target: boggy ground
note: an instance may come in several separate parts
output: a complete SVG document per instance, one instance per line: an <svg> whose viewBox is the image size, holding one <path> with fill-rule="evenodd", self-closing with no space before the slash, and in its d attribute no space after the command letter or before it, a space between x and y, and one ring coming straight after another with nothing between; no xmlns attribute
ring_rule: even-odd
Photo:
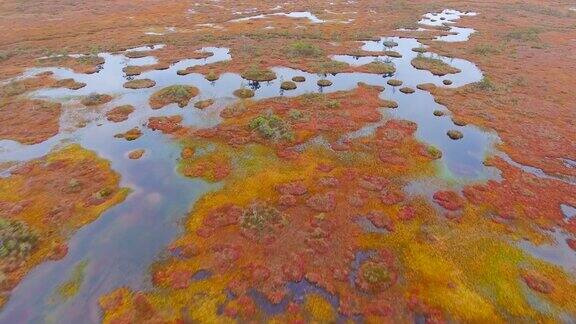
<svg viewBox="0 0 576 324"><path fill-rule="evenodd" d="M203 197L190 214L184 235L171 245L172 256L152 267L155 288L149 292L135 292L122 288L101 299L105 321L245 319L277 315L280 319L332 321L336 316L363 315L365 319L407 321L417 318L473 321L556 320L575 314L573 276L526 254L513 243L523 239L542 244L548 241L542 229L564 230L576 234L575 218L565 219L558 206L563 203L576 206L574 185L529 174L496 157L486 161L502 171L502 180L466 186L462 192L437 191L433 202L401 192L408 183L436 173L432 161L440 152L416 142L412 136L414 124L391 120L371 136L360 140L342 140L343 133L380 118L375 109L381 104L370 88L361 86L352 92L327 96L269 100L261 102L242 101L223 110L224 123L210 131L177 130L185 148L179 170L186 176L224 182L223 189ZM431 51L475 61L486 77L482 82L457 89L431 88L430 92L454 114L455 120L495 130L502 141L500 148L515 161L561 177L575 176L576 144L573 81L576 28L571 3L564 1L481 2L475 1L334 1L329 13L324 2L261 3L226 1L191 4L178 1L149 1L83 2L72 5L60 1L2 2L0 25L14 32L0 34L0 74L4 78L15 76L28 67L60 65L85 73L96 73L103 62L94 54L148 44L166 43L166 47L154 52L160 62L132 72L164 68L167 64L194 54L205 46L225 46L231 49L232 61L192 69L212 78L224 72L264 71L278 65L323 73L370 69L337 63L328 58L333 54L365 55L356 42L386 35L410 35L428 43ZM46 75L2 86L0 110L11 127L2 129L1 137L32 145L58 133L59 108L36 113L22 95L30 90L48 86L81 87L73 82L57 84ZM432 42L431 38L446 31L412 32L395 31L399 27L413 27L423 13L445 9L474 10L480 15L461 19L456 24L477 30L467 43ZM284 12L308 10L324 20L354 19L353 23L312 23L307 20L277 16L235 24L228 20L272 11L279 4ZM299 301L285 284L305 279L321 289ZM272 302L290 300L281 315L264 314L259 292ZM178 124L175 120L150 120L148 127L160 130ZM176 31L157 35L144 34L151 28L161 30L174 25ZM81 52L84 57L40 57ZM350 100L361 92L368 102ZM321 134L311 145L296 145ZM33 255L49 255L48 249ZM198 25L212 22L216 27Z"/></svg>
<svg viewBox="0 0 576 324"><path fill-rule="evenodd" d="M283 3L279 1L267 2L266 6L250 2L239 4L234 1L188 4L175 1L148 1L142 2L118 1L114 5L97 2L85 2L73 6L59 1L24 3L7 1L2 4L2 25L14 32L0 35L0 76L15 76L26 67L47 64L42 56L72 53L83 53L89 56L78 58L53 58L47 63L73 67L79 71L91 72L101 63L93 54L102 51L114 51L147 43L167 43L167 47L159 51L160 66L188 56L204 46L225 46L231 48L233 61L209 67L197 67L198 71L217 74L224 71L243 72L253 67L288 66L310 71L335 72L350 70L348 66L328 60L329 55L346 53L365 56L354 41L376 38L382 35L410 35L424 40L444 31L423 32L395 31L397 27L414 27L423 13L441 10L448 7L479 12L479 16L462 18L456 24L477 29L469 42L457 43L429 42L433 50L452 56L462 57L477 63L490 81L481 87L442 91L436 94L458 117L481 126L497 130L503 141L502 147L515 161L542 169L550 173L575 176L576 171L563 159L576 160L575 133L571 126L574 115L571 105L575 100L573 92L567 90L576 68L570 58L576 49L571 44L575 31L573 21L575 13L568 1L543 2L539 1L507 2L418 1L404 2L366 1L355 2L335 1L327 12L323 2ZM307 10L330 22L313 24L307 20L276 16L242 22L232 22L228 20L265 13L299 11ZM154 35L144 34L151 27L176 27L176 32ZM48 19L51 12L60 12L59 20ZM355 19L349 23L341 23L348 19Z"/></svg>
<svg viewBox="0 0 576 324"><path fill-rule="evenodd" d="M0 269L2 276L0 283L2 305L8 299L10 290L34 267L46 260L56 260L64 257L67 252L67 239L79 228L93 221L104 211L114 205L122 202L129 190L118 187L120 176L112 171L108 162L98 157L94 152L86 150L77 145L72 145L50 153L44 157L30 161L11 170L9 176L0 178L0 230L2 237L0 248Z"/></svg>
<svg viewBox="0 0 576 324"><path fill-rule="evenodd" d="M534 215L515 214L513 218L504 207L517 208L524 205L546 207L541 201L519 200L520 205L500 203L493 196L510 199L509 187L528 180L534 198L544 191L551 196L542 199L547 203L557 204L561 192L574 191L567 185L554 192L530 178L519 179L513 174L504 182L466 188L463 196L455 192L441 190L434 195L435 203L404 191L406 184L438 172L433 163L441 154L437 149L424 145L413 138L417 125L409 121L389 120L369 136L341 141L344 135L380 118L375 112L382 104L378 88L361 85L353 91L236 103L223 110L224 122L212 129L180 133L183 143L180 169L185 175L223 181L222 189L206 195L195 205L187 221L185 234L170 245L167 256L151 267L153 290L144 292L121 288L100 299L105 322L159 321L164 322L196 321L207 322L234 320L333 321L338 318L360 316L368 322L410 322L420 318L431 322L468 321L544 320L575 313L576 305L570 296L576 292L576 285L570 275L522 251L513 242L526 237L536 241L546 239L534 224ZM549 312L541 312L532 306L534 302L552 305ZM296 287L309 285L315 293L307 293ZM227 170L192 173L200 164L203 170Z"/></svg>

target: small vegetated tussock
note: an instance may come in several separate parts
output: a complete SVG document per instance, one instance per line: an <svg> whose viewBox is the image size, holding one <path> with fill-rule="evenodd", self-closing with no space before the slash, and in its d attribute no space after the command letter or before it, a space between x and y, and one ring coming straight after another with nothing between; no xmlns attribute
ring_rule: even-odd
<svg viewBox="0 0 576 324"><path fill-rule="evenodd" d="M124 88L133 89L137 89L150 88L155 86L156 82L150 79L137 79L135 80L131 80L126 82L123 86Z"/></svg>
<svg viewBox="0 0 576 324"><path fill-rule="evenodd" d="M453 140L458 140L462 138L463 138L463 133L457 130L449 130L447 133L448 137Z"/></svg>
<svg viewBox="0 0 576 324"><path fill-rule="evenodd" d="M210 106L214 103L214 100L212 99L207 99L205 100L201 100L195 103L194 106L196 108L200 109L204 109Z"/></svg>
<svg viewBox="0 0 576 324"><path fill-rule="evenodd" d="M252 119L249 123L249 128L254 131L255 131L262 137L266 139L270 139L276 141L286 140L287 141L293 141L295 137L294 133L292 132L290 124L281 117L271 112L266 112Z"/></svg>
<svg viewBox="0 0 576 324"><path fill-rule="evenodd" d="M52 87L57 88L66 88L72 90L77 90L82 88L86 86L86 83L80 82L78 82L71 78L66 78L68 79L61 79L57 81L56 82Z"/></svg>
<svg viewBox="0 0 576 324"><path fill-rule="evenodd" d="M385 55L393 58L400 58L403 56L398 52L389 50L384 52Z"/></svg>
<svg viewBox="0 0 576 324"><path fill-rule="evenodd" d="M411 61L412 66L417 69L422 70L426 70L430 71L434 75L442 76L448 74L453 74L461 72L461 70L457 68L453 67L439 59L425 56L418 53L418 56Z"/></svg>
<svg viewBox="0 0 576 324"><path fill-rule="evenodd" d="M331 81L327 79L321 79L317 81L317 85L323 87L331 86L332 85L332 81Z"/></svg>
<svg viewBox="0 0 576 324"><path fill-rule="evenodd" d="M145 57L150 56L150 52L148 51L129 51L124 54L125 57L132 58L132 59L137 58L141 58Z"/></svg>
<svg viewBox="0 0 576 324"><path fill-rule="evenodd" d="M257 82L270 81L276 79L276 74L272 71L266 68L256 65L252 65L251 67L246 70L241 74L242 78L252 81L259 81Z"/></svg>
<svg viewBox="0 0 576 324"><path fill-rule="evenodd" d="M218 80L219 78L219 77L215 72L211 71L205 75L205 79L212 82Z"/></svg>
<svg viewBox="0 0 576 324"><path fill-rule="evenodd" d="M384 61L377 59L376 60L363 66L363 68L372 73L379 74L391 74L395 72L396 70L395 66L393 64L384 62Z"/></svg>
<svg viewBox="0 0 576 324"><path fill-rule="evenodd" d="M121 105L123 106L118 106L114 108L106 113L107 120L114 122L121 122L127 120L129 116L135 109L132 105Z"/></svg>
<svg viewBox="0 0 576 324"><path fill-rule="evenodd" d="M523 28L515 28L506 34L505 38L508 40L514 40L528 42L540 42L540 37L539 35L542 31L542 29L537 27L525 27Z"/></svg>
<svg viewBox="0 0 576 324"><path fill-rule="evenodd" d="M400 93L401 92L405 94L411 94L415 92L416 91L412 88L408 87L404 87L400 89Z"/></svg>
<svg viewBox="0 0 576 324"><path fill-rule="evenodd" d="M297 86L295 82L291 81L283 81L280 86L282 90L293 90L297 88Z"/></svg>
<svg viewBox="0 0 576 324"><path fill-rule="evenodd" d="M286 50L288 55L292 57L318 57L324 55L324 51L319 47L311 43L304 41L298 41L289 45Z"/></svg>
<svg viewBox="0 0 576 324"><path fill-rule="evenodd" d="M423 53L427 52L427 49L423 46L418 47L414 48L411 50L417 53Z"/></svg>
<svg viewBox="0 0 576 324"><path fill-rule="evenodd" d="M92 93L87 96L81 99L81 103L86 106L97 106L105 104L109 102L113 99L112 96L105 94Z"/></svg>
<svg viewBox="0 0 576 324"><path fill-rule="evenodd" d="M242 98L250 98L254 96L255 94L255 93L252 89L246 88L241 88L236 90L232 93L237 97Z"/></svg>
<svg viewBox="0 0 576 324"><path fill-rule="evenodd" d="M273 226L285 223L287 221L281 212L274 207L262 202L255 202L244 209L240 218L240 225L243 230L253 231L259 233L266 230L269 226Z"/></svg>
<svg viewBox="0 0 576 324"><path fill-rule="evenodd" d="M479 90L486 91L492 91L496 90L496 87L489 77L485 76L481 79L481 80L473 84L473 87Z"/></svg>
<svg viewBox="0 0 576 324"><path fill-rule="evenodd" d="M184 85L174 85L162 89L156 92L150 97L149 102L152 109L158 109L172 103L177 103L180 108L185 107L192 98L198 95L199 91L196 87Z"/></svg>
<svg viewBox="0 0 576 324"><path fill-rule="evenodd" d="M475 54L479 55L484 56L494 55L502 53L504 49L504 45L497 45L499 46L489 43L485 43L487 44L479 44L475 46L472 50L472 53Z"/></svg>
<svg viewBox="0 0 576 324"><path fill-rule="evenodd" d="M128 157L129 159L136 160L140 159L143 155L144 155L145 151L144 149L137 149L130 152L129 151Z"/></svg>
<svg viewBox="0 0 576 324"><path fill-rule="evenodd" d="M116 138L122 138L128 141L133 141L137 139L142 136L142 131L137 127L135 127L129 130L124 133L120 133L113 136Z"/></svg>
<svg viewBox="0 0 576 324"><path fill-rule="evenodd" d="M318 63L317 68L316 66L317 73L324 74L334 74L343 72L347 69L349 68L349 64L342 62L331 60L327 61L326 61Z"/></svg>

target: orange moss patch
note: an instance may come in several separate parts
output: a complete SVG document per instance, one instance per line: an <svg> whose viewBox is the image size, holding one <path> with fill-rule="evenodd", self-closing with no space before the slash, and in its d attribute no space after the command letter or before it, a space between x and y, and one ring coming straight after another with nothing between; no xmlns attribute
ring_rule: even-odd
<svg viewBox="0 0 576 324"><path fill-rule="evenodd" d="M412 66L420 70L426 70L430 71L433 75L443 76L447 74L454 74L462 71L453 67L439 59L432 58L419 55L411 61Z"/></svg>
<svg viewBox="0 0 576 324"><path fill-rule="evenodd" d="M131 105L121 105L123 106L118 106L114 108L106 113L107 120L114 122L121 122L127 120L129 116L136 109Z"/></svg>
<svg viewBox="0 0 576 324"><path fill-rule="evenodd" d="M150 117L147 125L149 129L155 130L159 130L165 134L171 134L176 132L182 129L182 125L180 124L183 119L183 117L179 115L175 115L173 116Z"/></svg>
<svg viewBox="0 0 576 324"><path fill-rule="evenodd" d="M78 82L73 79L69 78L67 79L61 79L55 82L53 86L58 88L60 87L67 88L71 90L77 90L82 88L86 86L86 84L82 82Z"/></svg>
<svg viewBox="0 0 576 324"><path fill-rule="evenodd" d="M92 94L82 98L81 101L82 104L89 107L94 106L99 106L105 104L113 100L112 96L105 94L92 93Z"/></svg>
<svg viewBox="0 0 576 324"><path fill-rule="evenodd" d="M61 104L57 103L53 103L41 100L17 100L6 104L0 107L0 123L3 127L0 127L0 139L8 139L17 141L24 144L36 144L44 141L58 133L59 129L59 119L61 111Z"/></svg>
<svg viewBox="0 0 576 324"><path fill-rule="evenodd" d="M125 88L132 89L137 89L150 88L155 86L156 85L155 81L154 81L150 79L135 79L137 80L132 80L125 83L124 83L123 87Z"/></svg>
<svg viewBox="0 0 576 324"><path fill-rule="evenodd" d="M274 98L251 103L236 104L228 107L222 113L225 121L213 129L197 131L198 135L208 138L216 136L227 143L233 145L249 143L269 143L275 147L281 152L289 146L295 143L301 143L315 136L322 134L329 141L336 144L340 133L357 130L366 123L379 121L381 117L378 108L388 105L378 97L382 88L369 86L360 84L357 89L327 94L310 94L292 98ZM259 118L267 118L266 114L273 114L277 119L292 131L294 136L280 136L289 141L279 141L273 135L274 129L269 135L267 130L259 127L269 127L265 125L252 127ZM272 127L280 127L280 124Z"/></svg>
<svg viewBox="0 0 576 324"><path fill-rule="evenodd" d="M7 83L0 86L0 98L2 102L6 102L10 98L18 96L26 93L32 91L45 87L49 87L54 85L57 81L53 78L53 74L50 72L46 72L37 75L33 77L17 80L12 81Z"/></svg>
<svg viewBox="0 0 576 324"><path fill-rule="evenodd" d="M135 127L129 130L124 133L121 133L114 135L114 137L119 138L123 138L129 141L132 141L138 139L142 134L141 130L137 127Z"/></svg>
<svg viewBox="0 0 576 324"><path fill-rule="evenodd" d="M65 55L63 56L56 56L47 58L39 59L36 66L49 67L55 66L68 68L73 70L74 72L79 73L92 74L98 72L101 68L105 61L104 58L93 55L87 55L75 58Z"/></svg>
<svg viewBox="0 0 576 324"><path fill-rule="evenodd" d="M555 227L562 227L571 232L576 234L576 221L572 220L565 222L560 206L562 204L576 205L576 188L572 185L553 179L544 179L524 172L512 166L497 158L489 159L489 163L502 171L504 180L499 183L495 181L489 181L485 184L470 185L464 189L464 195L471 203L479 207L495 222L505 223L510 221L521 220L527 221L545 229L551 229Z"/></svg>
<svg viewBox="0 0 576 324"><path fill-rule="evenodd" d="M212 99L205 99L207 100L202 100L195 103L194 106L196 108L200 109L204 109L209 107L214 104L214 100Z"/></svg>
<svg viewBox="0 0 576 324"><path fill-rule="evenodd" d="M150 106L154 109L158 109L172 103L177 103L180 108L184 107L187 105L191 98L195 97L199 92L198 88L192 86L180 85L174 85L162 89L152 95L149 100Z"/></svg>
<svg viewBox="0 0 576 324"><path fill-rule="evenodd" d="M75 144L51 153L46 156L26 163L12 171L10 176L0 179L0 215L2 222L21 222L36 239L29 239L26 253L13 253L0 255L0 264L4 277L1 288L3 293L7 293L35 266L48 259L58 259L63 257L67 251L66 240L79 228L91 222L107 209L123 200L128 193L127 189L119 189L119 176L111 170L108 162L97 157L95 153L86 150Z"/></svg>
<svg viewBox="0 0 576 324"><path fill-rule="evenodd" d="M144 155L145 151L144 149L139 149L131 151L128 155L129 159L137 160L141 158Z"/></svg>

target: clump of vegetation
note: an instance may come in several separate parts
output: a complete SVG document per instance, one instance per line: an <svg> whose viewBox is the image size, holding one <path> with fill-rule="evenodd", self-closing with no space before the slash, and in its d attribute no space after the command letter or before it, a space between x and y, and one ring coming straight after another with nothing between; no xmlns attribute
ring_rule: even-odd
<svg viewBox="0 0 576 324"><path fill-rule="evenodd" d="M11 56L9 52L4 51L0 51L0 62L4 61L10 58Z"/></svg>
<svg viewBox="0 0 576 324"><path fill-rule="evenodd" d="M76 61L82 64L89 65L101 65L105 63L105 59L95 54L91 54L89 55L84 55L80 57L77 58Z"/></svg>
<svg viewBox="0 0 576 324"><path fill-rule="evenodd" d="M252 81L259 81L257 82L270 81L276 79L276 74L272 71L270 70L256 65L252 65L252 66L241 74L242 78Z"/></svg>
<svg viewBox="0 0 576 324"><path fill-rule="evenodd" d="M506 34L506 39L511 40L516 40L528 42L539 42L540 40L539 34L543 31L539 28L535 27L528 27L526 28L516 28Z"/></svg>
<svg viewBox="0 0 576 324"><path fill-rule="evenodd" d="M420 46L420 47L413 48L412 51L419 53L423 53L427 52L427 50L424 46Z"/></svg>
<svg viewBox="0 0 576 324"><path fill-rule="evenodd" d="M453 140L457 140L463 138L463 133L457 130L449 130L447 133L448 137L452 139Z"/></svg>
<svg viewBox="0 0 576 324"><path fill-rule="evenodd" d="M80 82L78 82L71 78L67 78L65 79L61 79L56 82L53 86L54 88L58 88L62 87L67 88L71 90L77 90L82 88L86 86L86 83Z"/></svg>
<svg viewBox="0 0 576 324"><path fill-rule="evenodd" d="M426 91L430 91L437 86L434 85L436 84L430 83L421 83L423 84L419 84L415 87L418 88L420 90Z"/></svg>
<svg viewBox="0 0 576 324"><path fill-rule="evenodd" d="M115 122L120 122L128 119L129 115L136 109L131 105L121 105L123 106L118 106L114 108L106 113L107 120Z"/></svg>
<svg viewBox="0 0 576 324"><path fill-rule="evenodd" d="M442 156L442 151L441 151L437 148L434 146L428 146L427 148L427 152L429 156L433 159L440 159Z"/></svg>
<svg viewBox="0 0 576 324"><path fill-rule="evenodd" d="M243 213L240 219L240 224L242 228L246 230L250 230L260 232L271 227L272 226L285 223L286 221L282 213L275 208L264 203L254 203L244 209Z"/></svg>
<svg viewBox="0 0 576 324"><path fill-rule="evenodd" d="M382 100L384 108L385 107L390 108L395 109L393 108L398 108L398 103L396 101L390 100Z"/></svg>
<svg viewBox="0 0 576 324"><path fill-rule="evenodd" d="M81 99L81 103L86 106L96 106L104 104L109 102L113 99L110 95L104 94L93 93Z"/></svg>
<svg viewBox="0 0 576 324"><path fill-rule="evenodd" d="M393 275L389 270L387 266L379 262L367 261L360 266L359 272L359 276L357 280L357 284L359 285L359 288L367 292L376 293L386 289L392 284L394 279Z"/></svg>
<svg viewBox="0 0 576 324"><path fill-rule="evenodd" d="M0 217L0 260L10 257L21 260L27 258L37 245L38 241L38 235L28 225L23 222L5 217Z"/></svg>
<svg viewBox="0 0 576 324"><path fill-rule="evenodd" d="M388 48L390 48L398 46L398 43L394 41L390 40L385 40L384 42L383 40L383 45Z"/></svg>
<svg viewBox="0 0 576 324"><path fill-rule="evenodd" d="M58 292L61 298L65 300L75 296L79 290L82 283L84 279L86 266L87 266L87 261L84 260L78 263L74 268L71 274L70 279L58 287Z"/></svg>
<svg viewBox="0 0 576 324"><path fill-rule="evenodd" d="M212 82L218 80L219 78L219 77L215 72L211 71L210 72L206 74L205 79Z"/></svg>
<svg viewBox="0 0 576 324"><path fill-rule="evenodd" d="M495 85L493 83L489 77L485 76L478 82L474 83L474 87L480 90L487 91L492 91L496 89Z"/></svg>
<svg viewBox="0 0 576 324"><path fill-rule="evenodd" d="M290 56L299 57L315 57L322 56L324 53L322 49L317 46L307 42L303 41L298 41L293 43L288 46L287 51Z"/></svg>
<svg viewBox="0 0 576 324"><path fill-rule="evenodd" d="M433 111L434 116L443 116L445 113L443 111L439 110L434 110L434 113Z"/></svg>
<svg viewBox="0 0 576 324"><path fill-rule="evenodd" d="M129 141L132 141L138 139L141 135L142 137L142 133L140 129L136 127L133 128L124 133L116 134L115 137L118 138L123 138Z"/></svg>
<svg viewBox="0 0 576 324"><path fill-rule="evenodd" d="M282 90L293 90L297 88L296 83L292 81L285 81L283 82L282 82L280 87L281 87Z"/></svg>
<svg viewBox="0 0 576 324"><path fill-rule="evenodd" d="M248 88L241 88L236 90L232 93L237 97L242 98L250 98L254 96L255 95L254 91Z"/></svg>
<svg viewBox="0 0 576 324"><path fill-rule="evenodd" d="M267 113L254 118L249 123L249 128L257 132L262 137L267 139L271 139L275 141L285 140L290 141L294 141L294 134L291 129L290 125L286 122L279 116L273 113Z"/></svg>
<svg viewBox="0 0 576 324"><path fill-rule="evenodd" d="M455 125L460 126L465 126L467 123L463 120L456 117L452 117L452 121Z"/></svg>
<svg viewBox="0 0 576 324"><path fill-rule="evenodd" d="M214 100L212 99L205 99L207 100L203 100L197 101L194 105L194 107L200 109L204 109L210 106L214 103Z"/></svg>
<svg viewBox="0 0 576 324"><path fill-rule="evenodd" d="M333 83L329 80L325 79L321 79L317 81L317 85L323 87L331 86L332 84Z"/></svg>
<svg viewBox="0 0 576 324"><path fill-rule="evenodd" d="M420 70L426 70L430 71L434 75L442 76L448 74L459 73L460 69L453 67L439 59L425 56L418 54L418 56L411 61L412 66Z"/></svg>
<svg viewBox="0 0 576 324"><path fill-rule="evenodd" d="M149 101L150 105L153 109L158 109L172 103L177 103L180 108L182 108L186 106L190 100L192 98L198 95L199 91L196 87L184 85L173 85L162 89L158 91L151 96Z"/></svg>
<svg viewBox="0 0 576 324"><path fill-rule="evenodd" d="M415 90L409 87L404 87L400 89L400 92L407 94L411 94L415 92Z"/></svg>
<svg viewBox="0 0 576 324"><path fill-rule="evenodd" d="M292 120L297 122L306 120L307 118L307 117L303 111L296 109L290 109L288 112L288 117Z"/></svg>
<svg viewBox="0 0 576 324"><path fill-rule="evenodd" d="M131 59L141 58L145 57L150 56L150 52L146 51L130 51L123 54L128 58L133 58Z"/></svg>
<svg viewBox="0 0 576 324"><path fill-rule="evenodd" d="M473 48L472 53L484 56L492 55L501 53L503 49L502 48L501 46L495 46L492 44L479 44Z"/></svg>
<svg viewBox="0 0 576 324"><path fill-rule="evenodd" d="M304 76L294 76L292 79L292 81L297 82L305 82L305 80L306 80Z"/></svg>
<svg viewBox="0 0 576 324"><path fill-rule="evenodd" d="M337 100L328 100L326 103L326 107L329 108L333 109L341 107L340 106L340 102Z"/></svg>
<svg viewBox="0 0 576 324"><path fill-rule="evenodd" d="M402 56L399 52L389 50L384 52L384 54L387 56L395 58L401 58Z"/></svg>
<svg viewBox="0 0 576 324"><path fill-rule="evenodd" d="M372 73L379 74L391 74L395 72L396 70L395 66L392 64L386 63L380 60L376 60L368 64L364 65L364 67Z"/></svg>
<svg viewBox="0 0 576 324"><path fill-rule="evenodd" d="M442 81L444 85L451 85L453 82L452 81L448 79L445 79Z"/></svg>
<svg viewBox="0 0 576 324"><path fill-rule="evenodd" d="M347 69L350 66L346 63L337 61L329 60L331 61L326 61L319 64L317 69L319 74L333 74L340 73Z"/></svg>
<svg viewBox="0 0 576 324"><path fill-rule="evenodd" d="M143 155L144 155L145 151L144 149L137 149L130 152L129 151L128 157L129 159L136 160L140 159Z"/></svg>
<svg viewBox="0 0 576 324"><path fill-rule="evenodd" d="M111 196L114 191L111 188L105 187L94 193L93 197L98 200L103 200Z"/></svg>
<svg viewBox="0 0 576 324"><path fill-rule="evenodd" d="M154 87L156 84L156 82L150 79L137 79L135 80L131 80L126 82L123 86L124 88L133 89L140 89Z"/></svg>
<svg viewBox="0 0 576 324"><path fill-rule="evenodd" d="M138 66L127 66L122 69L126 76L136 76L141 74L142 72L142 68Z"/></svg>
<svg viewBox="0 0 576 324"><path fill-rule="evenodd" d="M399 86L403 84L404 83L400 80L395 79L391 79L387 81L387 84L393 86Z"/></svg>

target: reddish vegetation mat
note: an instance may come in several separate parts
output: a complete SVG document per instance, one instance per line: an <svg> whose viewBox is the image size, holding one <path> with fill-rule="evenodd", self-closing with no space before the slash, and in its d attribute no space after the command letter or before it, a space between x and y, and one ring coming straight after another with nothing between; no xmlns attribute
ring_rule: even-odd
<svg viewBox="0 0 576 324"><path fill-rule="evenodd" d="M30 161L14 169L8 177L0 179L0 214L11 216L1 218L3 235L11 228L21 228L11 233L20 245L11 249L6 256L0 259L0 266L5 277L0 288L3 294L2 303L6 301L7 294L26 274L30 269L46 259L59 259L65 256L67 252L66 240L79 228L97 218L107 208L122 201L128 190L119 188L119 176L111 170L108 162L97 157L95 153L74 145L49 154L44 157Z"/></svg>
<svg viewBox="0 0 576 324"><path fill-rule="evenodd" d="M61 104L38 100L18 100L6 104L0 107L0 123L3 127L0 127L0 139L8 139L17 141L23 144L34 144L42 142L57 134L59 130L59 121L61 109Z"/></svg>

